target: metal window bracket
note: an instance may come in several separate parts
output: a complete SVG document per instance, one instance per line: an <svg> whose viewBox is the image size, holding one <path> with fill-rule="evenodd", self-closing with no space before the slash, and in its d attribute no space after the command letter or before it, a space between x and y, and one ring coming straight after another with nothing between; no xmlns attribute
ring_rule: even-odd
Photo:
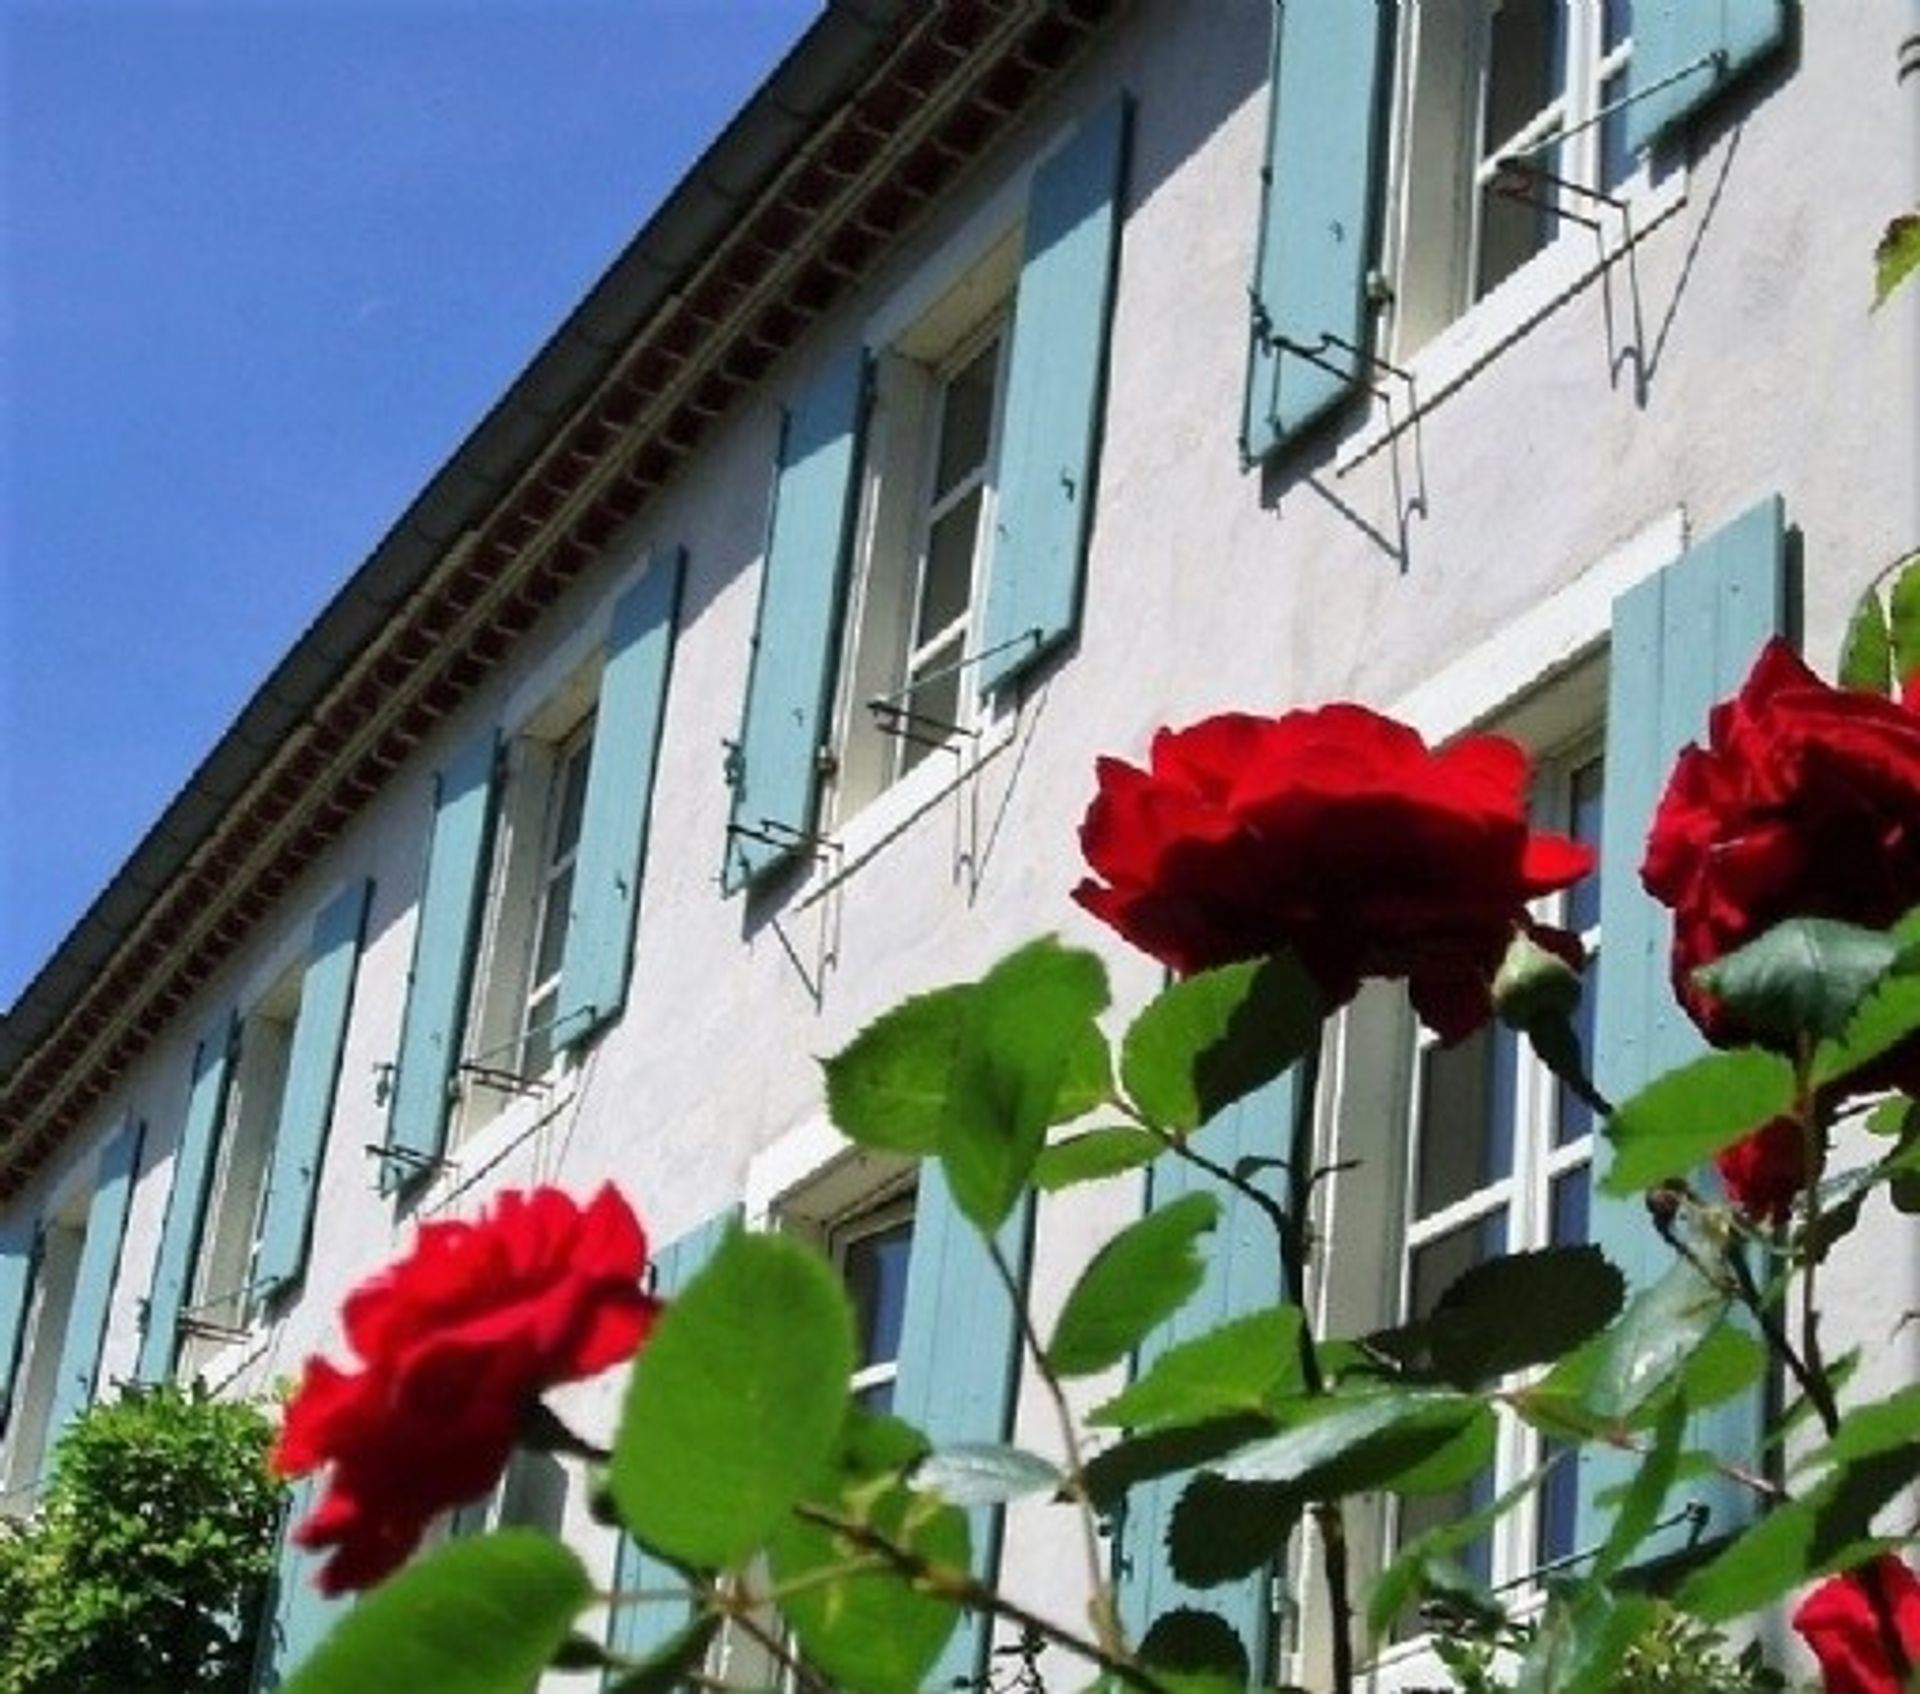
<svg viewBox="0 0 1920 1694"><path fill-rule="evenodd" d="M364 1144L363 1151L385 1167L398 1166L403 1176L423 1176L446 1172L458 1172L457 1163L440 1155L423 1153L414 1149L380 1143Z"/></svg>
<svg viewBox="0 0 1920 1694"><path fill-rule="evenodd" d="M551 1083L543 1078L530 1077L506 1067L469 1061L458 1064L455 1074L458 1079L495 1092L506 1093L521 1097L546 1097L551 1091Z"/></svg>

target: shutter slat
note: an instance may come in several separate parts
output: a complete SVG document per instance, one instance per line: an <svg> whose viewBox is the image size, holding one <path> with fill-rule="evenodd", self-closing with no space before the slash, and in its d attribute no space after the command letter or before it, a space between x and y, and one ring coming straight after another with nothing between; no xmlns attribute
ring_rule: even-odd
<svg viewBox="0 0 1920 1694"><path fill-rule="evenodd" d="M652 792L684 570L684 551L674 548L656 552L638 582L616 602L601 681L562 965L555 1038L558 1045L576 1045L620 1013L627 993Z"/></svg>
<svg viewBox="0 0 1920 1694"><path fill-rule="evenodd" d="M1067 145L1037 168L1030 192L1007 381L997 498L996 531L983 625L981 687L999 688L1077 629L1097 467L1119 243L1129 106L1123 95L1092 115Z"/></svg>
<svg viewBox="0 0 1920 1694"><path fill-rule="evenodd" d="M337 896L315 917L274 1142L255 1276L267 1293L276 1294L300 1280L305 1266L318 1187L336 1096L341 1059L350 1015L371 881L359 878Z"/></svg>
<svg viewBox="0 0 1920 1694"><path fill-rule="evenodd" d="M1367 279L1383 152L1382 133L1394 6L1365 0L1275 0L1270 69L1270 101L1242 443L1245 459L1257 462L1318 419L1362 381L1366 367L1351 349L1366 349L1371 334Z"/></svg>
<svg viewBox="0 0 1920 1694"><path fill-rule="evenodd" d="M314 1586L314 1576L325 1555L309 1553L292 1543L291 1530L312 1511L319 1479L309 1476L294 1484L287 1499L282 1520L276 1567L267 1594L266 1619L256 1651L253 1689L259 1694L279 1688L290 1679L323 1640L334 1621L352 1607L350 1596L327 1597Z"/></svg>
<svg viewBox="0 0 1920 1694"><path fill-rule="evenodd" d="M460 1054L477 925L487 876L499 742L498 730L490 728L461 750L438 776L434 819L419 910L408 996L394 1078L388 1133L389 1147L414 1155L423 1165L438 1158L444 1146L452 1082ZM413 1172L396 1161L383 1165L382 1192L406 1186Z"/></svg>
<svg viewBox="0 0 1920 1694"><path fill-rule="evenodd" d="M740 1208L732 1206L651 1255L654 1269L653 1294L669 1300L683 1289L711 1259L729 1232L739 1222ZM638 1659L664 1646L691 1616L691 1606L651 1603L614 1606L609 1609L606 1643L613 1652ZM650 1554L631 1537L622 1535L617 1552L613 1588L618 1594L673 1589L685 1584L680 1572ZM620 1673L610 1670L605 1680L610 1687Z"/></svg>
<svg viewBox="0 0 1920 1694"><path fill-rule="evenodd" d="M1678 125L1754 64L1781 46L1786 38L1786 0L1635 0L1632 21L1632 53L1628 70L1629 94L1647 90L1625 110L1625 144L1637 151Z"/></svg>
<svg viewBox="0 0 1920 1694"><path fill-rule="evenodd" d="M958 1441L1003 1441L1010 1435L1014 1416L1020 1342L1017 1313L974 1226L961 1214L938 1162L928 1160L919 1172L893 1409L938 1446ZM977 1677L986 1663L987 1619L967 1613L924 1682L929 1689L954 1686L954 1679ZM998 1569L1003 1512L981 1509L969 1513L974 1574L991 1583ZM1032 1224L1031 1200L1023 1200L995 1238L1017 1281L1024 1287Z"/></svg>
<svg viewBox="0 0 1920 1694"><path fill-rule="evenodd" d="M218 1018L198 1045L186 1115L175 1154L169 1199L157 1253L136 1369L137 1379L148 1384L170 1380L176 1360L179 1323L201 1243L220 1128L224 1115L230 1056L236 1022L231 1010Z"/></svg>
<svg viewBox="0 0 1920 1694"><path fill-rule="evenodd" d="M1205 1244L1208 1266L1199 1291L1141 1347L1133 1372L1138 1377L1170 1347L1212 1331L1226 1321L1275 1306L1285 1298L1277 1243L1271 1221L1250 1201L1184 1161L1164 1155L1148 1171L1148 1206L1155 1209L1194 1191L1214 1194L1222 1204L1220 1223ZM1241 1639L1257 1678L1268 1656L1271 1623L1267 1578L1261 1574L1204 1591L1189 1588L1174 1575L1165 1542L1172 1512L1189 1479L1177 1475L1137 1487L1127 1497L1119 1543L1117 1597L1121 1619L1131 1639L1138 1641L1156 1617L1175 1607L1209 1611L1224 1619ZM1219 1114L1195 1135L1195 1148L1228 1169L1244 1158L1282 1158L1288 1145L1297 1090L1295 1073L1289 1072Z"/></svg>
<svg viewBox="0 0 1920 1694"><path fill-rule="evenodd" d="M17 1212L0 1224L0 1431L4 1431L8 1423L15 1377L19 1365L37 1260L38 1220L29 1213Z"/></svg>
<svg viewBox="0 0 1920 1694"><path fill-rule="evenodd" d="M1621 1102L1659 1075L1705 1051L1703 1043L1674 996L1670 980L1671 916L1641 888L1638 875L1655 809L1681 746L1705 737L1709 708L1738 690L1764 640L1792 628L1783 508L1777 496L1763 502L1615 601L1609 657L1600 972L1594 1062L1597 1084L1609 1098ZM1613 1199L1595 1190L1590 1234L1636 1288L1649 1284L1673 1262L1672 1252L1657 1237L1638 1198ZM1687 1441L1750 1463L1762 1440L1762 1397L1759 1390L1695 1417ZM1596 1504L1596 1494L1626 1479L1626 1468L1606 1454L1582 1453L1577 1546L1591 1546L1603 1537L1611 1514ZM1719 1539L1752 1516L1751 1495L1722 1478L1702 1475L1684 1483L1686 1495L1709 1506L1708 1534ZM1686 1536L1678 1527L1646 1545L1644 1558L1677 1550ZM1609 1166L1609 1146L1601 1140L1593 1160L1596 1186Z"/></svg>
<svg viewBox="0 0 1920 1694"><path fill-rule="evenodd" d="M863 350L855 346L828 365L790 408L784 424L741 733L736 755L731 820L723 868L723 887L731 893L788 860L814 827L821 750L826 736L852 535L866 364Z"/></svg>
<svg viewBox="0 0 1920 1694"><path fill-rule="evenodd" d="M80 1261L77 1269L47 1429L46 1449L51 1454L70 1421L92 1402L145 1127L143 1122L129 1118L107 1142L99 1157Z"/></svg>

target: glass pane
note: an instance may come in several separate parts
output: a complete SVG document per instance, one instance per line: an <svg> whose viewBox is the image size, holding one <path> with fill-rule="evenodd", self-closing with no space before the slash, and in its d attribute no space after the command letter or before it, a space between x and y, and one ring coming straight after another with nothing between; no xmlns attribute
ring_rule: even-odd
<svg viewBox="0 0 1920 1694"><path fill-rule="evenodd" d="M561 968L574 870L569 863L549 882L541 919L541 926L530 978L531 985L538 986L551 980Z"/></svg>
<svg viewBox="0 0 1920 1694"><path fill-rule="evenodd" d="M544 1076L551 1063L553 1055L550 1028L557 1000L557 983L546 991L529 1001L526 1017L526 1028L520 1058L519 1075L532 1078Z"/></svg>
<svg viewBox="0 0 1920 1694"><path fill-rule="evenodd" d="M1565 60L1564 35L1565 7L1562 0L1502 0L1491 17L1482 154L1490 157L1560 94Z"/></svg>
<svg viewBox="0 0 1920 1694"><path fill-rule="evenodd" d="M1595 1031L1603 958L1598 950L1589 957L1584 973L1581 996L1575 1016L1575 1031L1580 1050L1590 1075L1595 1065ZM1594 1127L1593 1109L1563 1082L1556 1082L1555 1144L1563 1146L1591 1133Z"/></svg>
<svg viewBox="0 0 1920 1694"><path fill-rule="evenodd" d="M998 341L989 344L950 380L944 394L934 492L936 500L964 478L983 467L990 443L998 353Z"/></svg>
<svg viewBox="0 0 1920 1694"><path fill-rule="evenodd" d="M906 1218L848 1242L843 1253L843 1274L856 1315L859 1364L864 1367L897 1359L904 1311L912 1229L911 1218Z"/></svg>
<svg viewBox="0 0 1920 1694"><path fill-rule="evenodd" d="M555 822L553 844L549 862L556 862L571 855L578 843L591 753L591 737L587 736L567 757L561 775L557 798L558 810Z"/></svg>
<svg viewBox="0 0 1920 1694"><path fill-rule="evenodd" d="M1500 173L1482 185L1480 242L1475 281L1475 299L1482 298L1549 243L1554 232L1553 187L1543 179L1519 173ZM1558 144L1526 156L1552 177L1561 174L1560 149Z"/></svg>
<svg viewBox="0 0 1920 1694"><path fill-rule="evenodd" d="M1577 1521L1578 1473L1574 1451L1558 1443L1545 1443L1542 1457L1557 1456L1557 1460L1548 1471L1539 1489L1535 1555L1537 1564L1544 1565L1569 1557L1576 1549L1574 1540Z"/></svg>
<svg viewBox="0 0 1920 1694"><path fill-rule="evenodd" d="M939 634L967 611L971 592L975 546L983 494L976 488L937 520L929 531L925 569L913 643L916 649Z"/></svg>
<svg viewBox="0 0 1920 1694"><path fill-rule="evenodd" d="M1440 1494L1401 1499L1396 1541L1402 1548L1420 1535L1454 1523L1491 1504L1494 1497L1494 1476L1490 1470L1483 1472L1471 1482ZM1493 1581L1491 1533L1485 1533L1454 1553L1454 1558L1484 1585ZM1402 1639L1425 1632L1426 1625L1415 1615L1409 1615L1396 1622L1395 1637Z"/></svg>
<svg viewBox="0 0 1920 1694"><path fill-rule="evenodd" d="M884 1414L891 1412L893 1402L894 1384L892 1378L855 1390L852 1395L854 1402L869 1413Z"/></svg>
<svg viewBox="0 0 1920 1694"><path fill-rule="evenodd" d="M1430 1313L1449 1286L1468 1270L1506 1251L1507 1226L1505 1208L1499 1208L1412 1250L1409 1258L1408 1319L1416 1319Z"/></svg>
<svg viewBox="0 0 1920 1694"><path fill-rule="evenodd" d="M1574 839L1592 848L1597 856L1600 848L1604 795L1604 769L1601 759L1595 758L1575 768L1571 775L1569 802L1569 832ZM1601 870L1597 865L1595 871L1569 891L1565 924L1576 933L1584 933L1599 923Z"/></svg>
<svg viewBox="0 0 1920 1694"><path fill-rule="evenodd" d="M1632 24L1632 9L1630 0L1603 0L1603 50L1609 51L1623 42L1630 36Z"/></svg>
<svg viewBox="0 0 1920 1694"><path fill-rule="evenodd" d="M1589 1200L1591 1184L1590 1167L1584 1164L1557 1177L1551 1185L1551 1245L1577 1245L1589 1240Z"/></svg>
<svg viewBox="0 0 1920 1694"><path fill-rule="evenodd" d="M1604 191L1613 189L1633 174L1634 159L1627 142L1626 110L1611 111L1600 121L1600 187ZM1625 69L1603 80L1600 97L1602 108L1612 106L1627 94L1628 76Z"/></svg>
<svg viewBox="0 0 1920 1694"><path fill-rule="evenodd" d="M911 769L934 748L959 724L961 674L955 667L961 656L961 636L957 636L933 651L915 671L905 704L914 716L905 722L902 746L902 770Z"/></svg>
<svg viewBox="0 0 1920 1694"><path fill-rule="evenodd" d="M1420 1072L1415 1217L1427 1217L1509 1173L1512 1168L1515 1052L1512 1034L1500 1026L1486 1026L1452 1048L1429 1045L1421 1055Z"/></svg>

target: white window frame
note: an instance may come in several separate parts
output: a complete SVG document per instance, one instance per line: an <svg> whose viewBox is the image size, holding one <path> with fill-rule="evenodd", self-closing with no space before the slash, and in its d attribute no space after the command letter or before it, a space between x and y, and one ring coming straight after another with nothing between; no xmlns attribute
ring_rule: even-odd
<svg viewBox="0 0 1920 1694"><path fill-rule="evenodd" d="M827 1252L844 1279L851 1250L861 1243L889 1234L906 1224L909 1259L916 1205L915 1191L896 1186L864 1207L844 1214L826 1228ZM900 1361L897 1346L890 1355L872 1359L857 1368L849 1386L855 1398L880 1386L890 1389L897 1380ZM863 1359L869 1350L869 1337L857 1334L855 1342ZM901 1295L903 1313L905 1293Z"/></svg>

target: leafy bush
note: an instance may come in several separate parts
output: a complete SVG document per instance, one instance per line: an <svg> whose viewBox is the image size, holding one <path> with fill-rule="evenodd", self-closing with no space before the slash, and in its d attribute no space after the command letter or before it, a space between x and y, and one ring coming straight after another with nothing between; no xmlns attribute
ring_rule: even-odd
<svg viewBox="0 0 1920 1694"><path fill-rule="evenodd" d="M94 1407L75 1421L59 1443L45 1500L34 1519L0 1528L0 1694L181 1694L189 1689L241 1693L247 1685L283 1489L264 1466L274 1427L259 1409L169 1387L125 1390L119 1401Z"/></svg>

